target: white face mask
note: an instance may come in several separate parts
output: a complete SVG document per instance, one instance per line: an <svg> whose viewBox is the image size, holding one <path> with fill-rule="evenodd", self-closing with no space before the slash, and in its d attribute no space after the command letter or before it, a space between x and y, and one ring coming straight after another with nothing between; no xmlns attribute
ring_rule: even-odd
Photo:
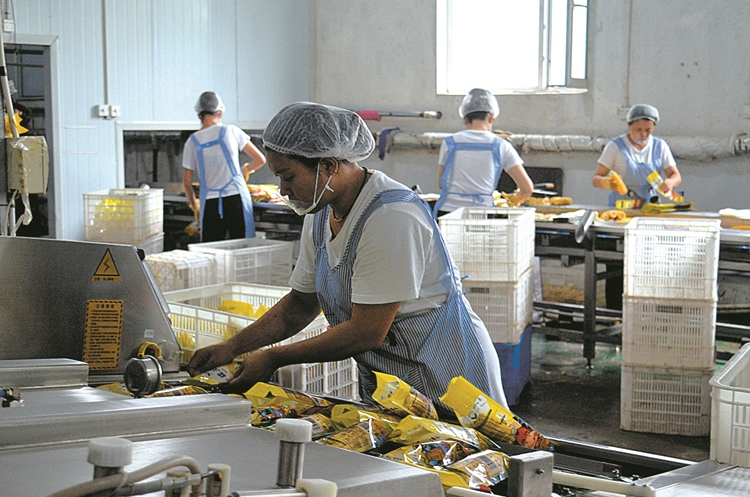
<svg viewBox="0 0 750 497"><path fill-rule="evenodd" d="M309 203L294 199L295 200L289 199L288 195L281 195L279 191L275 192L277 197L284 203L291 208L294 212L300 216L304 216L316 208L326 190L333 192L334 190L328 185L333 177L329 177L320 194L316 199L315 197L318 188L319 172L319 164L316 170L316 176L313 197L313 203Z"/></svg>

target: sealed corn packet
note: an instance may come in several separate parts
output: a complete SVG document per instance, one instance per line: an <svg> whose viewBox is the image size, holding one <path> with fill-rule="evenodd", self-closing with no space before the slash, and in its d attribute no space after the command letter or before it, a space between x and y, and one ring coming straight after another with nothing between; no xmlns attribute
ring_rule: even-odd
<svg viewBox="0 0 750 497"><path fill-rule="evenodd" d="M238 364L234 362L215 368L197 375L181 382L185 385L193 385L212 391L218 391L222 385L227 384L234 376L238 368Z"/></svg>
<svg viewBox="0 0 750 497"><path fill-rule="evenodd" d="M251 426L262 427L275 423L275 421L281 418L298 418L302 416L302 413L311 407L309 403L295 399L283 397L274 397L269 399L261 405L252 409Z"/></svg>
<svg viewBox="0 0 750 497"><path fill-rule="evenodd" d="M465 484L453 486L461 486L475 490L490 491L490 487L496 485L507 478L507 474L509 462L509 458L505 453L489 450L470 455L461 460L446 466L445 469L459 476Z"/></svg>
<svg viewBox="0 0 750 497"><path fill-rule="evenodd" d="M478 448L470 444L454 440L438 440L429 442L419 443L407 446L400 447L383 455L384 458L424 468L442 468L458 461L472 454L479 452Z"/></svg>
<svg viewBox="0 0 750 497"><path fill-rule="evenodd" d="M392 430L391 425L375 418L370 418L361 422L349 427L344 430L326 437L321 438L316 442L358 452L364 452L381 446L388 440L388 436Z"/></svg>
<svg viewBox="0 0 750 497"><path fill-rule="evenodd" d="M397 425L390 436L390 440L404 445L444 440L453 440L468 444L480 450L499 448L492 440L472 428L449 424L441 421L429 420L412 416L408 416Z"/></svg>
<svg viewBox="0 0 750 497"><path fill-rule="evenodd" d="M96 388L113 392L119 394L128 396L132 396L125 383L121 382L117 383L113 383L100 385L96 387Z"/></svg>
<svg viewBox="0 0 750 497"><path fill-rule="evenodd" d="M402 417L412 415L424 418L437 420L438 416L434 405L428 397L413 388L404 381L395 376L375 371L377 386L373 394L373 399L385 408L393 410L396 414Z"/></svg>
<svg viewBox="0 0 750 497"><path fill-rule="evenodd" d="M381 422L389 425L389 432L393 430L400 422L401 418L392 414L384 412L379 412L367 410L360 410L357 406L350 404L337 404L332 408L330 417L338 429L342 430L355 425L361 422L371 419L377 419Z"/></svg>
<svg viewBox="0 0 750 497"><path fill-rule="evenodd" d="M454 410L461 424L477 430L496 442L501 443L513 443L525 447L544 450L552 450L553 448L548 440L523 420L500 405L464 378L460 376L452 379L444 396L439 399Z"/></svg>
<svg viewBox="0 0 750 497"><path fill-rule="evenodd" d="M285 397L302 401L314 406L324 406L332 403L323 398L303 393L284 387L262 382L258 382L245 393L246 396L265 397Z"/></svg>
<svg viewBox="0 0 750 497"><path fill-rule="evenodd" d="M319 413L306 415L300 419L309 421L312 425L312 440L317 440L323 437L333 434L337 429L334 423L329 417Z"/></svg>
<svg viewBox="0 0 750 497"><path fill-rule="evenodd" d="M175 396L196 395L210 393L199 386L191 385L181 385L170 388L159 390L149 395L144 396L147 398L151 398Z"/></svg>

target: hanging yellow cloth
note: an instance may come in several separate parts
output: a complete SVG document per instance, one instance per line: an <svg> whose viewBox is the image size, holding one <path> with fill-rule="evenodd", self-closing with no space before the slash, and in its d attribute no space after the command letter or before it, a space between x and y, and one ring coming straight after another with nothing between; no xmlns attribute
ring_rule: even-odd
<svg viewBox="0 0 750 497"><path fill-rule="evenodd" d="M28 129L24 128L20 123L21 122L21 118L20 114L16 113L15 112L14 119L19 136L21 134L28 133ZM11 137L13 136L8 116L9 115L5 114L5 137Z"/></svg>

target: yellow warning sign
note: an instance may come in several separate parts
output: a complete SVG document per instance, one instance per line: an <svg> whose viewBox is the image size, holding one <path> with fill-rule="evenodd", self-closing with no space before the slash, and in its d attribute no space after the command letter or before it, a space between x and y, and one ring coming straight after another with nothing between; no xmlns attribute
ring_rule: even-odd
<svg viewBox="0 0 750 497"><path fill-rule="evenodd" d="M89 364L89 370L112 370L117 369L120 354L124 301L120 300L88 300L86 305L85 330L83 350L83 361Z"/></svg>
<svg viewBox="0 0 750 497"><path fill-rule="evenodd" d="M113 258L109 249L107 249L105 254L99 264L92 278L92 282L122 282L122 279L118 271Z"/></svg>

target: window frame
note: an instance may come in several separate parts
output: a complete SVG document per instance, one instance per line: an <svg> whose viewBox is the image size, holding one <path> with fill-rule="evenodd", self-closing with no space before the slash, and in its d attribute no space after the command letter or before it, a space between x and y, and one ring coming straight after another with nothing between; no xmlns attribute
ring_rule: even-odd
<svg viewBox="0 0 750 497"><path fill-rule="evenodd" d="M551 29L551 0L539 0L540 5L539 26L537 88L487 88L495 94L524 94L577 93L588 91L588 79L590 16L590 0L567 0L565 81L563 85L552 85L549 80L551 63L550 56L552 39L550 35ZM452 3L461 0L436 0L436 94L441 95L455 95L464 94L468 91L450 90L448 86L451 51L449 45L451 34L448 29ZM584 8L586 13L585 22L583 61L584 78L576 78L572 77L574 39L573 34L574 8Z"/></svg>

